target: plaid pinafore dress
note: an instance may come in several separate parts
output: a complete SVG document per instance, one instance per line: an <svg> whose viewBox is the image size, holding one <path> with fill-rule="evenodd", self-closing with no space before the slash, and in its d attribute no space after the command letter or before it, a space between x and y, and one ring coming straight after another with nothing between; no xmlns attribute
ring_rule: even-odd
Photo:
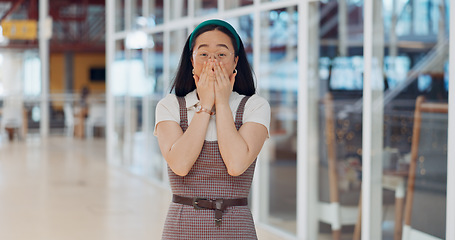
<svg viewBox="0 0 455 240"><path fill-rule="evenodd" d="M186 176L182 177L177 175L168 167L168 171L171 187L173 194L188 197L201 197L211 199L223 198L228 199L248 197L255 167L256 159L251 165L242 175L236 177L229 175L220 153L217 141L205 141L201 153L190 171ZM162 239L257 239L255 228L252 216L248 206L238 206L228 207L224 212L222 218L222 224L218 227L215 226L214 217L214 211L209 209L204 209L196 210L194 207L172 202L170 205L163 231ZM188 120L185 99L182 97L178 97L180 113L180 126L184 132L188 127ZM242 125L243 115L245 104L249 97L247 96L242 99L237 109L235 120L235 125L238 130Z"/></svg>

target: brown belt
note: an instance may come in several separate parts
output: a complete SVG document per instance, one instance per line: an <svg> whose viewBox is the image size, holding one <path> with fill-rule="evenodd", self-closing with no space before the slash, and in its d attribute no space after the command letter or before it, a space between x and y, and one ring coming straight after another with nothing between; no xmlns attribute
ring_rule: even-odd
<svg viewBox="0 0 455 240"><path fill-rule="evenodd" d="M248 202L247 198L229 199L222 199L224 198L216 199L212 199L193 197L195 198L185 197L173 194L172 202L192 206L197 210L206 209L215 210L215 224L218 228L221 224L223 211L228 207L233 206L247 206Z"/></svg>

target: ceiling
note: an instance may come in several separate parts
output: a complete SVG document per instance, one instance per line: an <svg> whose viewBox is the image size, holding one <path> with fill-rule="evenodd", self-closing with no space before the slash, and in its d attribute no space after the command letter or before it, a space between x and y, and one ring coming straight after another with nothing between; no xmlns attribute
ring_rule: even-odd
<svg viewBox="0 0 455 240"><path fill-rule="evenodd" d="M105 0L49 0L49 14L52 19L52 36L50 40L50 52L66 52L70 51L89 52L105 52ZM39 13L38 9L39 5L39 0L0 0L0 20L38 20ZM31 49L38 48L38 40L8 40L1 45L0 48L17 49Z"/></svg>

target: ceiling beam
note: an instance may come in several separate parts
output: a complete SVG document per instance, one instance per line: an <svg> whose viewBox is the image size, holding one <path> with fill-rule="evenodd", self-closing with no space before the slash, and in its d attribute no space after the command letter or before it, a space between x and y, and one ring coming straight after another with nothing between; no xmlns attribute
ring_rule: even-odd
<svg viewBox="0 0 455 240"><path fill-rule="evenodd" d="M37 4L38 0L30 0L30 2L28 14L28 18L31 19L38 20L39 15L38 12L38 8Z"/></svg>
<svg viewBox="0 0 455 240"><path fill-rule="evenodd" d="M105 45L103 44L78 43L70 44L72 43L64 44L66 43L63 43L59 44L51 44L50 47L49 51L52 53L56 53L65 52L71 51L81 53L104 53L105 51ZM7 45L4 46L0 45L0 49L15 49L19 50L32 49L38 49L38 44L35 40L35 42L27 43L15 43Z"/></svg>
<svg viewBox="0 0 455 240"><path fill-rule="evenodd" d="M48 3L51 5L54 3L58 3L61 2L77 4L80 3L80 0L53 0ZM105 0L90 0L90 5L105 5ZM0 2L9 2L14 3L18 0L0 0Z"/></svg>
<svg viewBox="0 0 455 240"><path fill-rule="evenodd" d="M1 17L0 22L1 22L6 19L8 15L12 13L16 8L22 4L23 1L24 3L24 0L17 0L19 1L15 1L14 3L8 11Z"/></svg>

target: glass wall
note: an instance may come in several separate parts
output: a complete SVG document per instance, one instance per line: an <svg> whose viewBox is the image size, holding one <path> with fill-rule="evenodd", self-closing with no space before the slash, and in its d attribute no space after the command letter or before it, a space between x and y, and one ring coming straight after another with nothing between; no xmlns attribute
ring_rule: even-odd
<svg viewBox="0 0 455 240"><path fill-rule="evenodd" d="M174 0L176 1L171 1L169 2L170 6L170 19L178 19L184 17L186 17L188 14L188 0Z"/></svg>
<svg viewBox="0 0 455 240"><path fill-rule="evenodd" d="M149 94L145 94L143 101L143 121L145 137L144 148L147 149L147 154L145 154L145 161L149 162L150 166L150 172L146 173L147 176L155 180L160 181L164 178L163 171L166 162L162 159L156 137L153 136L153 133L155 121L155 109L158 102L164 96L165 90L165 81L163 75L163 65L164 61L163 56L164 36L163 32L149 35L149 39L154 43L150 45L148 50L147 48L148 56L146 60L147 64L146 68L148 81L150 81L151 86L151 90Z"/></svg>
<svg viewBox="0 0 455 240"><path fill-rule="evenodd" d="M395 194L389 199L384 198L383 206L384 212L383 237L403 234L404 239L417 239L426 234L442 239L446 239L446 215L447 167L448 91L447 84L448 74L447 70L449 45L447 1L422 0L420 1L384 1L383 6L376 6L389 16L381 21L375 21L375 25L384 31L375 32L374 38L382 39L373 45L373 61L378 63L372 71L372 79L376 71L378 79L384 80L384 87L373 101L382 101L384 121L373 125L372 128L383 129L382 144L383 176L385 192L391 191ZM393 180L398 181L399 185L391 184ZM401 17L405 11L409 18ZM400 222L404 220L404 229ZM406 185L405 192L402 185ZM400 215L404 211L404 218Z"/></svg>
<svg viewBox="0 0 455 240"><path fill-rule="evenodd" d="M170 47L169 62L168 62L170 69L170 77L173 78L176 74L181 54L187 38L188 37L186 29L177 29L179 30L174 30L170 32L170 37L169 41L174 44L171 44ZM169 80L167 81L168 85L166 88L166 91L169 92L169 85L170 81Z"/></svg>
<svg viewBox="0 0 455 240"><path fill-rule="evenodd" d="M315 124L318 130L318 162L318 203L320 207L319 226L319 237L338 239L348 236L352 237L357 220L357 216L361 194L362 168L362 106L364 69L363 38L363 1L342 1L327 1L319 4L315 3L312 9L319 12L312 14L318 25L310 26L310 42L318 45L316 52L312 52L310 61L319 66L317 71L309 69L318 79L318 84L313 86L310 91L315 92L314 96L317 107L317 119Z"/></svg>
<svg viewBox="0 0 455 240"><path fill-rule="evenodd" d="M245 15L226 19L227 21L231 23L234 28L235 28L243 42L244 46L247 56L248 62L249 60L250 65L254 65L253 54L253 43L254 45L253 39L254 31L253 22L254 22L252 13L248 15Z"/></svg>
<svg viewBox="0 0 455 240"><path fill-rule="evenodd" d="M131 29L137 29L145 26L146 24L146 20L143 16L143 1L141 0L131 0L131 8L130 21Z"/></svg>
<svg viewBox="0 0 455 240"><path fill-rule="evenodd" d="M40 74L41 60L40 62L38 51L34 49L30 50L19 50L3 49L0 53L0 143L8 136L13 141L14 135L6 131L6 129L17 128L17 133L21 138L25 138L28 133L37 132L41 120L40 111L39 97L41 93L41 81Z"/></svg>
<svg viewBox="0 0 455 240"><path fill-rule="evenodd" d="M146 177L156 181L161 181L163 177L162 173L164 161L159 153L159 148L153 133L155 108L157 103L162 97L164 92L167 92L168 82L164 81L163 74L164 60L163 56L164 42L164 33L147 34L141 31L135 31L128 34L124 41L120 40L116 41L115 61L111 64L114 69L112 83L113 81L114 111L114 129L113 140L115 152L111 161L124 167L134 173L138 175Z"/></svg>
<svg viewBox="0 0 455 240"><path fill-rule="evenodd" d="M450 0L336 0L314 1L286 0L244 0L180 1L144 0L127 1L135 6L124 6L125 1L116 0L111 20L114 28L112 43L114 55L107 62L112 78L107 81L112 84L110 95L115 107L113 116L107 118L114 122L115 130L110 136L114 157L111 161L168 189L165 160L161 156L156 138L153 134L156 103L168 93L187 37L198 23L209 18L223 18L233 25L243 40L248 58L255 74L258 93L269 101L272 110L270 134L259 157L253 185L252 206L256 224L281 235L283 239L404 239L446 239L447 217L455 214L447 211L446 206L455 200L448 197L448 177L455 172L447 167L449 155L448 143L455 134L448 132L449 81L450 49Z"/></svg>
<svg viewBox="0 0 455 240"><path fill-rule="evenodd" d="M311 52L311 62L318 66L318 71L310 68L310 72L317 76L319 84L310 89L317 93L316 101L317 107L317 120L314 124L318 129L319 146L318 182L319 228L319 237L338 239L347 236L352 236L356 222L361 189L362 151L362 110L363 82L363 20L362 16L363 6L362 1L329 1L324 3L314 4L313 8L319 12L313 14L313 18L318 19L318 25L310 26L310 42L319 45L318 50Z"/></svg>
<svg viewBox="0 0 455 240"><path fill-rule="evenodd" d="M115 3L115 23L114 28L115 26L115 31L117 32L125 30L125 0L116 0Z"/></svg>
<svg viewBox="0 0 455 240"><path fill-rule="evenodd" d="M116 157L116 159L110 159L111 161L119 164L123 161L124 157L123 147L125 135L125 123L124 119L125 113L125 100L127 81L126 81L128 72L126 66L126 60L125 39L115 40L114 59L111 65L111 69L112 77L109 81L112 86L109 90L112 91L109 93L113 96L114 102L114 113L113 120L114 132L109 134L113 140L111 144L115 145L111 148L116 152L111 155Z"/></svg>
<svg viewBox="0 0 455 240"><path fill-rule="evenodd" d="M148 11L146 16L147 22L147 26L149 27L153 27L159 24L163 24L164 20L164 5L163 0L149 0L144 2L144 4L148 4Z"/></svg>
<svg viewBox="0 0 455 240"><path fill-rule="evenodd" d="M195 14L197 16L202 16L212 14L217 12L218 2L219 1L210 1L198 0L194 0L194 4Z"/></svg>
<svg viewBox="0 0 455 240"><path fill-rule="evenodd" d="M268 193L264 193L267 199L264 214L262 221L296 235L296 167L297 145L297 105L298 83L297 52L297 24L298 20L297 7L293 6L261 12L261 49L260 67L258 75L259 81L259 92L269 100L272 114L271 119L270 136L268 140L266 158L262 159L262 166L266 169L264 174L268 176L266 185Z"/></svg>
<svg viewBox="0 0 455 240"><path fill-rule="evenodd" d="M225 9L235 9L239 7L252 5L254 1L252 0L233 0L229 1L225 1Z"/></svg>

